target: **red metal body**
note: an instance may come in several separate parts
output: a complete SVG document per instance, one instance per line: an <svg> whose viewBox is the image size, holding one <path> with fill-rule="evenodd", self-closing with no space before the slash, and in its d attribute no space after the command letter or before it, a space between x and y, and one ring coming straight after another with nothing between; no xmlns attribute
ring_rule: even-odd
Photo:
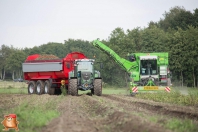
<svg viewBox="0 0 198 132"><path fill-rule="evenodd" d="M74 61L76 59L84 59L88 58L82 53L78 52L73 52L68 54L67 54L65 58L61 59L51 60L35 60L41 55L37 54L31 55L27 57L27 58L23 64L27 64L31 66L31 65L38 64L45 65L47 68L49 62L50 63L54 63L56 62L61 64L62 66L62 70L58 71L43 71L45 70L39 71L29 70L28 72L24 72L24 79L29 81L46 80L51 79L54 81L51 83L60 83L60 81L64 79L66 82L64 83L68 84L68 80L69 74L70 71L74 70L73 60ZM26 66L27 68L29 67L27 66Z"/></svg>

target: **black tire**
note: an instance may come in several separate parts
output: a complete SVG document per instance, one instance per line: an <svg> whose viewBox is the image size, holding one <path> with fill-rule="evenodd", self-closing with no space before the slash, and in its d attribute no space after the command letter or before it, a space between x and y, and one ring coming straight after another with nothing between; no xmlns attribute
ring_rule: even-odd
<svg viewBox="0 0 198 132"><path fill-rule="evenodd" d="M36 85L35 81L30 81L28 85L28 94L35 94L36 92Z"/></svg>
<svg viewBox="0 0 198 132"><path fill-rule="evenodd" d="M145 80L144 78L143 85L144 86L146 86L148 84L148 80L149 80L147 77Z"/></svg>
<svg viewBox="0 0 198 132"><path fill-rule="evenodd" d="M44 84L44 92L45 94L54 95L55 93L55 88L51 88L51 86L49 80L46 80Z"/></svg>
<svg viewBox="0 0 198 132"><path fill-rule="evenodd" d="M77 81L77 79L71 79L69 80L68 93L73 96L77 96L78 94Z"/></svg>
<svg viewBox="0 0 198 132"><path fill-rule="evenodd" d="M130 95L133 97L136 97L134 96L138 93L131 93Z"/></svg>
<svg viewBox="0 0 198 132"><path fill-rule="evenodd" d="M91 89L91 94L94 95L94 89Z"/></svg>
<svg viewBox="0 0 198 132"><path fill-rule="evenodd" d="M149 80L150 79L155 80L153 82L156 86L156 79L153 77L148 77L147 79L146 77L143 83L143 86L146 86L148 84Z"/></svg>
<svg viewBox="0 0 198 132"><path fill-rule="evenodd" d="M94 82L94 95L101 96L102 94L102 80L100 79L95 79Z"/></svg>
<svg viewBox="0 0 198 132"><path fill-rule="evenodd" d="M40 95L44 93L44 82L42 80L38 80L36 84L36 94Z"/></svg>

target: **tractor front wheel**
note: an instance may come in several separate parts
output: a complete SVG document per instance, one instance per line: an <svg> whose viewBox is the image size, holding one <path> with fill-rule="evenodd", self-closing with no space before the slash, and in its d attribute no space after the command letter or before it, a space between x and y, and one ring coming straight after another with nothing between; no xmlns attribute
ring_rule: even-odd
<svg viewBox="0 0 198 132"><path fill-rule="evenodd" d="M77 81L77 79L70 79L69 82L68 89L68 93L73 96L77 96L78 94Z"/></svg>
<svg viewBox="0 0 198 132"><path fill-rule="evenodd" d="M94 95L101 96L102 94L102 80L100 79L95 79L94 82Z"/></svg>

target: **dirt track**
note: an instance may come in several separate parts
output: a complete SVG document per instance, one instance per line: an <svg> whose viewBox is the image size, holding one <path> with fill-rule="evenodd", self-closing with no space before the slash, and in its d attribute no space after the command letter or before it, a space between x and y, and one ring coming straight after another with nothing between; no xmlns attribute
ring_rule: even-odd
<svg viewBox="0 0 198 132"><path fill-rule="evenodd" d="M42 128L41 132L78 132L134 132L171 132L164 125L171 119L177 118L178 119L189 119L195 123L198 127L198 107L191 107L174 105L165 103L161 103L147 100L139 99L134 97L121 95L112 95L92 96L87 95L83 94L78 96L66 96L62 98L56 109L61 112L61 117L54 119L44 127ZM9 96L7 95L0 96L0 108L5 110L18 105L19 104L30 97L30 95L20 94L10 94ZM45 99L45 101L52 99L58 98L58 96L42 95L35 95L37 99L35 103Z"/></svg>
<svg viewBox="0 0 198 132"><path fill-rule="evenodd" d="M42 132L55 132L53 131L62 132L66 131L71 132L88 132L86 131L95 132L99 131L102 132L110 131L119 132L131 132L129 131L138 132L166 132L170 131L165 128L164 125L170 118L185 118L192 119L197 124L198 113L198 109L196 108L172 105L169 104L159 103L151 101L139 99L133 97L118 95L104 95L100 97L96 96L81 95L77 97L70 96L66 96L62 103L59 105L58 109L62 113L61 117L57 118L50 122L47 126L42 129ZM156 116L158 116L158 120L156 122L152 122L148 119Z"/></svg>

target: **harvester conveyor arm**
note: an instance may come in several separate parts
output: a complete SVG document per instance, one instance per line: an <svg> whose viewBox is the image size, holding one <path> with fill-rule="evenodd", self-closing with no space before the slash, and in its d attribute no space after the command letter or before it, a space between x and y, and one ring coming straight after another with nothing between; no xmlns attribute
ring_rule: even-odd
<svg viewBox="0 0 198 132"><path fill-rule="evenodd" d="M94 40L92 44L99 49L104 52L111 57L112 57L115 62L123 69L128 72L132 69L136 68L138 66L137 62L131 62L123 58L122 58L111 49L107 46L98 40Z"/></svg>

